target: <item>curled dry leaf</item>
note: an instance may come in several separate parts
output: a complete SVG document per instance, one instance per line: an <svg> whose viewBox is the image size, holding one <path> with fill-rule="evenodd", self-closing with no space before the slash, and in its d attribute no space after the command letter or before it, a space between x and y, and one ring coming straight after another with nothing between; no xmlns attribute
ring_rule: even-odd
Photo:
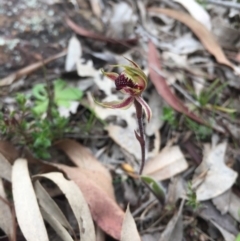
<svg viewBox="0 0 240 241"><path fill-rule="evenodd" d="M63 241L73 241L72 237L70 235L67 231L58 220L53 217L55 216L53 216L47 212L42 209L41 210L42 215L44 219L45 220L46 220L55 231L58 235Z"/></svg>
<svg viewBox="0 0 240 241"><path fill-rule="evenodd" d="M66 154L74 164L80 168L82 173L83 173L97 185L107 194L110 198L115 199L114 192L112 185L112 179L110 174L108 170L91 154L90 150L79 143L75 141L68 139L66 139L56 143L56 147L65 152Z"/></svg>
<svg viewBox="0 0 240 241"><path fill-rule="evenodd" d="M12 189L16 215L18 222L20 228L23 234L27 241L48 241L47 232L39 208L37 201L31 181L27 165L27 160L23 159L17 159L14 163L12 171Z"/></svg>
<svg viewBox="0 0 240 241"><path fill-rule="evenodd" d="M82 168L71 167L64 165L57 164L56 166L60 169L65 172L68 177L76 183L81 190L88 204L93 218L100 228L115 239L120 240L121 228L124 216L124 213L113 199L108 195L106 193L100 186L96 184L89 175L84 172Z"/></svg>
<svg viewBox="0 0 240 241"><path fill-rule="evenodd" d="M168 179L181 172L182 172L188 168L188 164L186 160L179 147L177 146L173 146L169 147L167 146L155 157L147 162L143 171L143 174L154 178L158 181Z"/></svg>
<svg viewBox="0 0 240 241"><path fill-rule="evenodd" d="M11 165L5 157L0 153L0 168L1 166L0 178L3 178L11 182L11 177L12 167Z"/></svg>
<svg viewBox="0 0 240 241"><path fill-rule="evenodd" d="M48 179L52 181L56 184L66 197L72 209L78 223L81 239L83 241L95 241L95 232L93 223L91 215L87 204L83 195L81 191L73 181L70 181L64 178L62 173L54 172L50 173L38 175L34 176L36 177L43 177Z"/></svg>
<svg viewBox="0 0 240 241"><path fill-rule="evenodd" d="M123 225L122 223L121 237L120 241L141 241L141 239L138 232L135 221L134 220L131 213L128 204L126 212L124 216Z"/></svg>
<svg viewBox="0 0 240 241"><path fill-rule="evenodd" d="M0 229L4 231L5 235L6 234L10 241L14 241L15 240L14 233L14 223L12 214L10 206L5 202L1 199L0 200ZM0 179L0 197L6 200L6 195L2 181L1 177ZM1 162L0 164L1 166Z"/></svg>
<svg viewBox="0 0 240 241"><path fill-rule="evenodd" d="M178 11L170 9L152 8L151 8L147 11L155 13L164 14L177 20L188 26L199 39L207 50L215 57L218 63L223 64L235 70L236 67L227 59L225 55L217 41L215 39L211 32L204 26L188 14Z"/></svg>
<svg viewBox="0 0 240 241"><path fill-rule="evenodd" d="M200 201L211 199L223 193L229 189L234 184L236 179L238 175L237 173L227 166L224 159L227 146L226 142L213 146L215 147L209 148L209 146L205 146L205 151L203 160L201 164L197 168L194 175L193 180L193 185L196 189L197 200Z"/></svg>
<svg viewBox="0 0 240 241"><path fill-rule="evenodd" d="M158 56L158 52L152 41L149 41L148 61L149 65L150 78L154 85L157 91L168 104L174 109L179 112L184 114L201 124L204 124L204 121L188 110L188 108L183 104L181 100L177 98L177 96L173 94L166 82L166 81L163 76L162 76L156 71L161 70L161 65Z"/></svg>
<svg viewBox="0 0 240 241"><path fill-rule="evenodd" d="M198 1L192 0L174 0L174 1L179 3L184 6L191 15L194 18L199 22L205 26L210 32L211 30L212 25L211 23L211 19L208 13L204 8L204 7L197 2Z"/></svg>
<svg viewBox="0 0 240 241"><path fill-rule="evenodd" d="M65 49L64 51L50 57L44 60L40 61L37 62L21 69L14 73L2 79L0 79L0 86L7 86L12 84L13 82L18 80L23 77L28 75L42 67L42 66L47 64L51 62L56 59L57 59L66 55L67 51Z"/></svg>

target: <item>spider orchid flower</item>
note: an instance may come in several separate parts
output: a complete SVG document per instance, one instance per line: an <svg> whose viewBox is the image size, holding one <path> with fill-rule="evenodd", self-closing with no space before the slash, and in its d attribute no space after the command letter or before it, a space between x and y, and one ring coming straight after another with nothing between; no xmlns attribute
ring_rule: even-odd
<svg viewBox="0 0 240 241"><path fill-rule="evenodd" d="M128 95L128 97L120 101L104 102L100 102L94 101L99 105L108 108L117 109L115 108L125 109L129 108L134 102L135 101L139 102L143 109L148 122L150 121L152 114L151 110L147 103L144 100L141 95L144 90L146 89L147 85L147 77L144 73L136 63L128 59L127 59L131 64L131 66L123 65L116 65L116 67L121 67L125 70L119 74L112 72L106 72L102 71L103 74L108 77L115 82L116 89L127 95Z"/></svg>

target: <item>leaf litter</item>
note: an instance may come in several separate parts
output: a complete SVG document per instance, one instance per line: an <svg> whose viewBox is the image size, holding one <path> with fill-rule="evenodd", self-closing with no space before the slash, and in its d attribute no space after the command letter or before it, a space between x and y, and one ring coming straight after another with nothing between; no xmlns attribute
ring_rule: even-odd
<svg viewBox="0 0 240 241"><path fill-rule="evenodd" d="M238 104L239 74L237 58L239 44L238 31L238 17L236 9L227 10L219 6L192 0L161 1L158 5L149 1L138 1L136 5L123 0L118 2L94 1L70 1L74 8L67 5L63 7L68 9L68 18L56 9L57 4L61 6L60 2L47 6L55 12L53 19L57 18L62 28L57 32L48 29L43 46L41 31L37 40L29 41L23 38L27 32L19 35L18 44L2 73L0 85L5 86L0 91L4 106L12 110L14 105L14 117L18 115L13 95L17 92L26 93L37 84L49 84L54 92L54 80L63 78L67 88L61 87L55 98L62 105L57 111L75 126L65 134L75 140L65 139L57 140L51 147L52 158L45 162L38 160L19 161L21 156L25 156L27 147L23 142L16 142L18 133L7 137L4 131L13 128L11 117L3 111L4 121L9 126L2 132L3 140L10 140L20 151L15 152L14 148L0 142L0 173L4 200L11 200L9 193L13 192L14 202L18 224L27 240L32 240L33 231L26 228L36 215L43 233L49 232L49 228L43 224L43 219L51 225L58 237L64 240L76 240L78 235L83 239L108 240L107 234L118 240L144 240L148 236L149 240L221 240L234 241L238 233L239 215L238 147L239 111ZM137 173L140 156L139 143L135 142L134 132L137 128L134 108L123 110L110 110L95 105L92 97L106 101L122 100L122 95L116 92L114 83L101 75L101 68L116 71L109 64L124 63L123 56L137 62L149 77L149 85L143 97L153 110L153 120L145 124L147 161L144 171L145 178L149 184L145 185ZM1 202L0 211L7 209L6 221L0 223L1 229L10 237L14 236L11 208L5 202ZM206 101L206 92L218 78L215 93ZM30 193L20 200L20 194L10 187L13 177L13 186ZM211 134L215 132L219 133L219 141L210 145ZM65 193L70 204L63 197L57 186ZM73 209L73 216L66 214L65 210ZM16 178L16 168L20 171L21 177ZM55 173L41 173L54 168ZM23 211L30 215L23 221ZM48 39L50 35L57 35L56 40ZM75 91L81 91L81 97L74 95ZM212 129L211 133L204 129L203 125ZM77 219L79 228L71 221ZM65 179L61 173L55 170L60 170L70 181ZM57 182L52 190L52 179ZM133 218L129 211L128 202L133 213ZM19 85L15 85L16 80L22 80ZM159 192L165 198L157 198ZM11 62L17 52L18 58ZM19 211L19 202L24 209ZM97 228L92 227L92 218ZM26 122L31 121L26 115ZM21 232L16 229L18 237ZM42 11L41 5L37 10ZM45 74L39 73L44 69ZM14 101L10 103L8 97ZM83 120L87 123L85 128ZM18 166L21 161L22 167Z"/></svg>

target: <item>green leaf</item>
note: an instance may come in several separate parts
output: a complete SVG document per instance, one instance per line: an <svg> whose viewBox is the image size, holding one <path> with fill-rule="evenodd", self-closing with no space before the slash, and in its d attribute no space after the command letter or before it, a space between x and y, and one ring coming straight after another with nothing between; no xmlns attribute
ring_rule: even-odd
<svg viewBox="0 0 240 241"><path fill-rule="evenodd" d="M76 88L71 87L67 87L67 85L63 80L59 79L54 82L54 99L55 103L59 106L63 106L68 107L70 106L70 102L74 100L79 100L82 98L83 94L84 93L80 90Z"/></svg>
<svg viewBox="0 0 240 241"><path fill-rule="evenodd" d="M159 182L158 182L153 178L149 176L141 176L141 178L149 187L152 191L158 198L160 200L164 203L165 199L165 193L164 189Z"/></svg>
<svg viewBox="0 0 240 241"><path fill-rule="evenodd" d="M51 146L51 141L43 135L41 136L39 136L35 141L33 146L36 148L37 147L42 147L46 148Z"/></svg>
<svg viewBox="0 0 240 241"><path fill-rule="evenodd" d="M37 101L35 104L35 105L32 110L33 110L33 111L36 115L40 115L46 112L48 107L49 100L47 99L43 101Z"/></svg>
<svg viewBox="0 0 240 241"><path fill-rule="evenodd" d="M240 233L239 233L235 240L236 241L240 241Z"/></svg>
<svg viewBox="0 0 240 241"><path fill-rule="evenodd" d="M43 84L39 84L35 85L32 91L33 95L36 99L40 101L44 101L48 99L48 95L45 87L47 85Z"/></svg>

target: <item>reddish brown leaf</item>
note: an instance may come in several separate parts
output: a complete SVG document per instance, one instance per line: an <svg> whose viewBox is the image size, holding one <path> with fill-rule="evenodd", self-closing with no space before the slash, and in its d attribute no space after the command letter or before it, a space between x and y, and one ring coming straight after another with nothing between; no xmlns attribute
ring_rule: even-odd
<svg viewBox="0 0 240 241"><path fill-rule="evenodd" d="M88 177L88 179L91 179L98 186L110 197L115 200L114 193L112 183L112 179L110 174L108 170L90 153L89 149L88 149L79 143L75 141L69 139L65 139L55 144L57 148L61 149L62 150L67 154L71 161L81 169Z"/></svg>
<svg viewBox="0 0 240 241"><path fill-rule="evenodd" d="M197 116L188 110L188 109L177 96L172 93L164 78L158 73L153 69L161 70L161 65L158 56L158 52L156 48L153 43L150 40L149 43L148 60L149 66L150 78L154 85L157 91L170 106L177 111L184 114L194 120L201 124L204 124L204 121L202 120Z"/></svg>
<svg viewBox="0 0 240 241"><path fill-rule="evenodd" d="M120 240L121 234L121 229L124 217L124 213L113 199L106 194L89 176L89 175L85 173L83 169L76 167L69 167L65 165L55 164L60 169L65 172L67 176L77 184L82 192L89 206L92 216L94 220L100 228L115 239Z"/></svg>
<svg viewBox="0 0 240 241"><path fill-rule="evenodd" d="M108 38L100 34L95 33L91 31L87 30L84 28L78 25L70 19L68 18L67 17L66 21L68 25L73 31L82 36L87 37L101 41L110 43L119 44L120 44L127 47L131 47L132 44L136 44L138 40L136 39L138 38L115 40L117 39Z"/></svg>
<svg viewBox="0 0 240 241"><path fill-rule="evenodd" d="M216 40L213 35L207 28L192 17L190 15L183 12L178 11L170 9L153 8L149 8L148 11L153 13L157 13L164 14L181 22L190 28L193 32L199 39L207 50L215 57L218 62L218 63L223 64L230 67L230 68L235 69L235 67L226 57L220 46Z"/></svg>

